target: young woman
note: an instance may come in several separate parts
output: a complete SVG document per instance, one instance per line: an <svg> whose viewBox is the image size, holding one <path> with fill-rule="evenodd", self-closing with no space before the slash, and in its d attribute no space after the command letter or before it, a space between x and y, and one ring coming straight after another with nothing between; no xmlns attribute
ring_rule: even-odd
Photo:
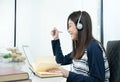
<svg viewBox="0 0 120 82"><path fill-rule="evenodd" d="M72 13L71 13L68 18L67 23L67 29L71 37L73 44L73 51L66 55L63 55L60 44L59 37L59 33L57 29L58 28L54 28L51 32L52 37L53 35L54 40L52 40L52 45L53 53L56 58L56 62L62 65L72 64L71 66L71 70L69 71L62 68L57 69L60 70L63 75L67 78L67 82L109 82L110 73L109 72L109 67L107 59L105 55L104 49L101 43L94 38L92 34L92 25L90 15L85 11L76 11Z"/></svg>

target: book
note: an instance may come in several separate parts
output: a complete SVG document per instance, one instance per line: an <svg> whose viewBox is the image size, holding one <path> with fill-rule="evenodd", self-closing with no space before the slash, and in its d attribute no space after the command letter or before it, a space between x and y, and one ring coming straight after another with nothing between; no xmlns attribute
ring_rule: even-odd
<svg viewBox="0 0 120 82"><path fill-rule="evenodd" d="M20 80L29 79L29 74L27 72L17 69L9 67L0 67L0 82L9 81L13 81Z"/></svg>
<svg viewBox="0 0 120 82"><path fill-rule="evenodd" d="M12 81L8 81L11 82L32 82L32 80L30 79L24 79L26 80L22 80Z"/></svg>
<svg viewBox="0 0 120 82"><path fill-rule="evenodd" d="M52 69L56 69L60 67L60 64L57 64L54 57L52 56L40 56L36 57L35 61L36 60L34 64L30 65L30 68L33 73L38 76L43 78L46 77L54 77L63 76L62 73L58 72L49 72L48 70Z"/></svg>

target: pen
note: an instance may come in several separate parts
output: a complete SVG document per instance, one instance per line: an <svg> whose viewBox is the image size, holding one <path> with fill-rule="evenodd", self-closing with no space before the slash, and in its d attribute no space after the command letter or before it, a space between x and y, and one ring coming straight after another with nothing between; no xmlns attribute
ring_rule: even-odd
<svg viewBox="0 0 120 82"><path fill-rule="evenodd" d="M60 33L64 33L62 31L58 31Z"/></svg>

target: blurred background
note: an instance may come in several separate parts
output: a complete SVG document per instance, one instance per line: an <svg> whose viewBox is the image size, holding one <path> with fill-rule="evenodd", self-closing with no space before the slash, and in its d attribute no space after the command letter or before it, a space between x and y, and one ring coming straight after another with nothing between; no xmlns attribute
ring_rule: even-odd
<svg viewBox="0 0 120 82"><path fill-rule="evenodd" d="M0 52L7 48L12 47L17 47L21 50L23 45L28 45L30 48L31 54L35 56L36 55L53 55L52 51L51 42L52 38L50 32L54 26L64 33L62 33L60 35L61 46L64 54L66 54L72 50L71 39L67 31L67 18L71 12L79 10L86 11L90 14L92 21L93 29L93 33L94 37L103 43L105 48L106 48L107 41L112 40L120 40L120 32L119 34L120 28L120 22L119 24L120 18L120 11L118 8L120 7L119 3L120 1L118 0L69 0L0 0L0 48Z"/></svg>

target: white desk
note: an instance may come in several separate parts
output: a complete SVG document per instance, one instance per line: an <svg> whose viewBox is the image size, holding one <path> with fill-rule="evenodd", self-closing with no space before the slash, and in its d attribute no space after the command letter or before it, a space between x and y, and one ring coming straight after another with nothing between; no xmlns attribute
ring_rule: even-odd
<svg viewBox="0 0 120 82"><path fill-rule="evenodd" d="M32 82L66 82L65 78L61 77L57 77L49 78L40 78L34 75L33 77L32 75Z"/></svg>
<svg viewBox="0 0 120 82"><path fill-rule="evenodd" d="M3 67L14 67L14 68L23 70L29 73L30 79L31 77L32 82L66 82L66 79L63 77L59 77L45 78L41 78L33 74L31 71L24 62L19 63L13 62L0 62L0 66Z"/></svg>

